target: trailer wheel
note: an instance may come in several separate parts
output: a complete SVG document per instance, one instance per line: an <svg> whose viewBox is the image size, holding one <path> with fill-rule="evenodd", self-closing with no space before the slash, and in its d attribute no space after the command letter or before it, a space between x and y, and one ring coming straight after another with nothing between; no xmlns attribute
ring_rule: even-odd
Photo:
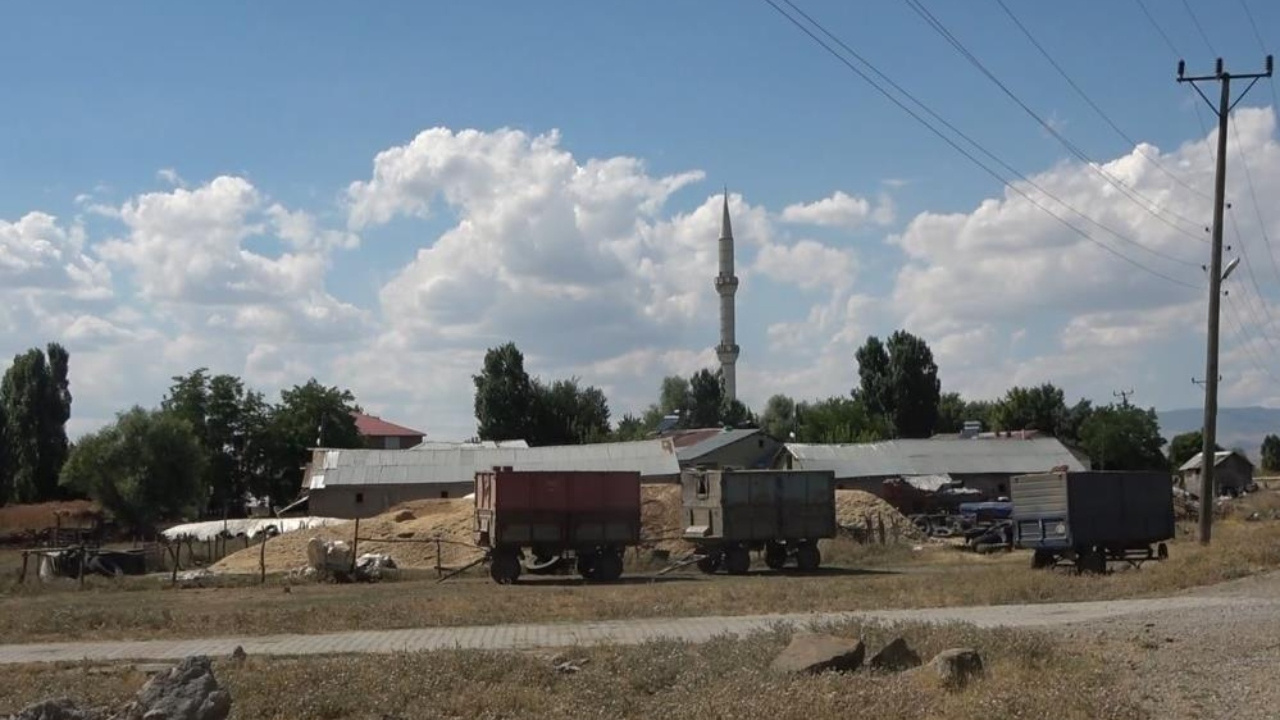
<svg viewBox="0 0 1280 720"><path fill-rule="evenodd" d="M1053 553L1042 550L1036 550L1033 555L1032 564L1032 569L1040 569L1052 566L1056 559Z"/></svg>
<svg viewBox="0 0 1280 720"><path fill-rule="evenodd" d="M608 582L616 581L622 576L624 568L623 557L615 552L605 552L597 556L594 566L594 573L593 580Z"/></svg>
<svg viewBox="0 0 1280 720"><path fill-rule="evenodd" d="M711 552L696 562L698 569L705 574L713 574L719 570L722 560L721 554L717 552Z"/></svg>
<svg viewBox="0 0 1280 720"><path fill-rule="evenodd" d="M766 546L765 553L765 562L768 567L773 570L781 570L785 565L788 558L788 553L786 547L776 542L771 542Z"/></svg>
<svg viewBox="0 0 1280 720"><path fill-rule="evenodd" d="M1162 542L1157 545L1157 558L1160 560L1164 560L1168 558L1168 549L1165 543Z"/></svg>
<svg viewBox="0 0 1280 720"><path fill-rule="evenodd" d="M1095 549L1090 549L1079 556L1077 563L1078 570L1082 573L1097 574L1104 574L1106 570L1106 557L1099 551Z"/></svg>
<svg viewBox="0 0 1280 720"><path fill-rule="evenodd" d="M821 563L821 555L816 543L805 543L800 545L796 552L796 560L799 570L806 572L812 572L818 569Z"/></svg>
<svg viewBox="0 0 1280 720"><path fill-rule="evenodd" d="M521 569L519 560L514 554L506 553L498 553L493 556L490 567L490 574L492 579L499 584L512 584L518 579Z"/></svg>
<svg viewBox="0 0 1280 720"><path fill-rule="evenodd" d="M592 554L581 554L577 556L576 565L576 569L579 575L588 580L594 580L597 576L599 566L598 557Z"/></svg>
<svg viewBox="0 0 1280 720"><path fill-rule="evenodd" d="M748 551L744 548L737 547L728 549L724 553L723 563L727 572L732 575L741 575L747 573L749 569L751 560Z"/></svg>

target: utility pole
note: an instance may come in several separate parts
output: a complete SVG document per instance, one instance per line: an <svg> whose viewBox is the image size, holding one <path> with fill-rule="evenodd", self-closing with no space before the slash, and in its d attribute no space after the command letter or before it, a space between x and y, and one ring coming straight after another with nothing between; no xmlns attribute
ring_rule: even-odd
<svg viewBox="0 0 1280 720"><path fill-rule="evenodd" d="M1127 408L1129 404L1128 398L1134 394L1135 394L1133 389L1129 389L1128 391L1124 391L1124 390L1113 392L1113 396L1120 398L1122 402L1122 406Z"/></svg>
<svg viewBox="0 0 1280 720"><path fill-rule="evenodd" d="M1217 59L1214 74L1194 77L1185 77L1185 61L1179 60L1177 83L1189 82L1214 111L1218 119L1218 130L1211 256L1209 276L1208 336L1207 340L1201 481L1199 520L1200 542L1206 545L1210 543L1214 494L1214 469L1219 371L1219 332L1222 271L1222 245L1228 123L1231 111L1260 78L1272 76L1273 56L1267 55L1264 73L1232 75L1224 70L1222 58ZM1217 106L1202 92L1196 82L1216 81L1220 83L1220 100ZM1230 87L1232 78L1251 81L1239 98L1232 102Z"/></svg>

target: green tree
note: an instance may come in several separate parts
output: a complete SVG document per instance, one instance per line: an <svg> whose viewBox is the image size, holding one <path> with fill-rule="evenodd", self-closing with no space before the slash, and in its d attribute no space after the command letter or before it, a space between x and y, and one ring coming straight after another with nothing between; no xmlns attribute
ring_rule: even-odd
<svg viewBox="0 0 1280 720"><path fill-rule="evenodd" d="M205 454L190 424L170 413L135 407L118 415L114 423L84 437L77 443L61 473L61 483L66 487L95 499L125 525L136 530L151 530L160 521L190 518L202 504Z"/></svg>
<svg viewBox="0 0 1280 720"><path fill-rule="evenodd" d="M759 428L759 420L747 406L739 400L735 399L731 400L725 399L722 405L720 415L720 424L726 426L737 428Z"/></svg>
<svg viewBox="0 0 1280 720"><path fill-rule="evenodd" d="M1047 383L1034 387L1012 387L997 404L994 411L994 418L997 429L1003 431L1014 431L1028 429L1034 429L1048 434L1057 435L1060 429L1066 424L1068 411L1063 390L1051 384Z"/></svg>
<svg viewBox="0 0 1280 720"><path fill-rule="evenodd" d="M526 429L524 437L533 445L552 445L592 443L605 441L610 435L609 410L607 400L602 391L594 386L581 388L577 377L566 380L557 380L547 386L535 380L534 422Z"/></svg>
<svg viewBox="0 0 1280 720"><path fill-rule="evenodd" d="M796 419L796 443L838 443L875 442L892 437L892 429L883 417L870 412L860 400L843 397L834 397L812 403L806 402L798 403L795 409Z"/></svg>
<svg viewBox="0 0 1280 720"><path fill-rule="evenodd" d="M536 397L535 385L525 370L523 353L511 342L486 351L481 374L472 377L475 387L474 406L479 438L483 440L505 440L526 439L534 416Z"/></svg>
<svg viewBox="0 0 1280 720"><path fill-rule="evenodd" d="M0 404L6 416L7 469L3 474L7 489L3 493L9 501L24 503L53 499L60 494L59 474L68 452L65 424L70 415L71 400L68 378L69 354L59 345L55 343L47 346L47 354L36 347L16 357L0 382Z"/></svg>
<svg viewBox="0 0 1280 720"><path fill-rule="evenodd" d="M1199 429L1174 436L1170 442L1168 453L1171 466L1176 469L1184 464L1203 450L1203 434ZM1215 451L1221 451L1223 448L1215 443Z"/></svg>
<svg viewBox="0 0 1280 720"><path fill-rule="evenodd" d="M858 366L859 386L853 395L862 402L864 407L871 413L887 417L893 412L893 395L891 381L890 356L883 343L876 336L869 336L863 346L856 351L855 356Z"/></svg>
<svg viewBox="0 0 1280 720"><path fill-rule="evenodd" d="M11 478L9 444L9 440L7 436L7 416L4 404L0 401L0 506L7 504L11 491Z"/></svg>
<svg viewBox="0 0 1280 720"><path fill-rule="evenodd" d="M645 420L627 412L619 422L617 427L613 433L613 440L621 442L644 440L649 432L645 426Z"/></svg>
<svg viewBox="0 0 1280 720"><path fill-rule="evenodd" d="M1092 460L1095 467L1104 470L1168 470L1169 462L1162 449L1166 441L1160 434L1157 418L1154 409L1145 410L1131 405L1112 405L1096 408L1081 425L1081 444Z"/></svg>
<svg viewBox="0 0 1280 720"><path fill-rule="evenodd" d="M694 374L690 379L690 404L686 422L682 423L683 428L701 428L714 427L721 424L721 417L724 404L724 389L720 373L704 369Z"/></svg>
<svg viewBox="0 0 1280 720"><path fill-rule="evenodd" d="M769 398L760 419L761 425L766 433L776 438L786 440L796 427L796 402L791 398L782 394L775 394Z"/></svg>
<svg viewBox="0 0 1280 720"><path fill-rule="evenodd" d="M925 438L930 436L936 423L940 396L940 382L938 378L938 369L930 348L924 340L900 329L890 336L887 345L890 362L889 382L892 409L889 418L898 437L909 438Z"/></svg>
<svg viewBox="0 0 1280 720"><path fill-rule="evenodd" d="M662 381L658 409L664 415L673 413L686 414L691 406L692 399L690 381L680 376L667 376Z"/></svg>
<svg viewBox="0 0 1280 720"><path fill-rule="evenodd" d="M1273 434L1268 434L1263 440L1260 451L1262 469L1268 472L1274 472L1280 469L1280 437Z"/></svg>
<svg viewBox="0 0 1280 720"><path fill-rule="evenodd" d="M313 378L306 383L282 391L280 403L273 408L263 426L252 431L263 443L250 458L255 469L250 472L250 490L257 496L265 496L277 501L295 498L301 488L302 468L310 459L310 448L358 448L363 446L363 440L358 431L353 414L361 411L351 391L335 387L326 387Z"/></svg>

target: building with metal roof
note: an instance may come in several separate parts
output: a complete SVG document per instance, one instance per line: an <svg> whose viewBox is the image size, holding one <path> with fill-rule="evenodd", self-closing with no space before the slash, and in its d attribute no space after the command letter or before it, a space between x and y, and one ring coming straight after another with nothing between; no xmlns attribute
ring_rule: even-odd
<svg viewBox="0 0 1280 720"><path fill-rule="evenodd" d="M1253 483L1254 464L1242 452L1234 451L1216 451L1214 459L1214 476L1215 494L1239 495L1247 490ZM1178 482L1183 488L1199 494L1203 461L1203 452L1196 455L1178 468Z"/></svg>
<svg viewBox="0 0 1280 720"><path fill-rule="evenodd" d="M499 466L511 467L517 470L565 471L638 471L644 482L673 482L678 480L680 469L674 444L668 439L564 446L524 447L464 447L460 444L407 451L356 449L316 449L304 477L304 492L309 495L309 512L317 515L350 518L376 515L400 503L429 498L457 498L472 492L475 472Z"/></svg>
<svg viewBox="0 0 1280 720"><path fill-rule="evenodd" d="M1049 471L1058 468L1076 472L1088 469L1085 463L1055 437L1037 437L1026 439L905 439L874 443L822 445L787 443L777 463L803 470L829 470L835 472L838 486L881 494L884 479L947 475L969 487L994 496L1008 495L1008 478L1017 475Z"/></svg>
<svg viewBox="0 0 1280 720"><path fill-rule="evenodd" d="M681 468L698 466L715 469L731 467L750 469L771 468L782 447L781 443L760 429L750 428L704 428L670 432L665 435L675 446Z"/></svg>

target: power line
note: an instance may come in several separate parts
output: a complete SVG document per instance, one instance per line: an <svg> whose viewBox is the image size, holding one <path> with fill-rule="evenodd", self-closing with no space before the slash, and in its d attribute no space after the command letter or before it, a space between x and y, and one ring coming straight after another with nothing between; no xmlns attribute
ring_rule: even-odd
<svg viewBox="0 0 1280 720"><path fill-rule="evenodd" d="M1187 0L1182 0L1183 5L1204 42L1212 55L1219 56L1214 48L1198 18L1192 9Z"/></svg>
<svg viewBox="0 0 1280 720"><path fill-rule="evenodd" d="M1245 332L1245 325L1241 318L1238 310L1228 294L1227 303L1229 312L1225 313L1234 323L1234 327L1239 344L1245 351L1254 367L1269 376L1276 384L1280 385L1280 378L1266 365L1259 349L1254 347L1252 341Z"/></svg>
<svg viewBox="0 0 1280 720"><path fill-rule="evenodd" d="M1142 0L1134 0L1138 5L1147 18L1163 39L1175 56L1181 55L1168 35L1151 14Z"/></svg>
<svg viewBox="0 0 1280 720"><path fill-rule="evenodd" d="M927 129L1009 189L1015 192L1071 230L1109 253L1146 272L1180 286L1195 289L1201 288L1152 268L1107 245L1037 201L1021 188L1007 180L922 117L870 77L807 27L785 11L773 0L763 0L771 7L803 32L835 58ZM1087 217L1023 176L935 113L924 104L891 80L832 33L789 0L782 0L834 41L900 92L919 105L949 128L1040 191L1083 217ZM1130 239L1135 245L1155 254L1161 253ZM1183 260L1174 259L1178 262L1187 263Z"/></svg>
<svg viewBox="0 0 1280 720"><path fill-rule="evenodd" d="M1242 169L1246 178L1246 184L1249 190L1258 223L1258 229L1261 234L1278 281L1280 281L1280 264L1277 260L1266 227L1266 223L1262 215L1255 187L1247 158L1241 146L1235 123L1231 123L1231 129L1235 140L1236 152L1240 161ZM1234 120L1234 113L1231 114Z"/></svg>
<svg viewBox="0 0 1280 720"><path fill-rule="evenodd" d="M1280 353L1267 331L1275 325L1270 309L1262 292L1248 254L1247 248L1234 216L1234 211L1231 204L1227 203L1226 208L1230 213L1232 227L1242 254L1243 262L1249 277L1259 304L1262 309L1261 315L1265 315L1259 330L1265 340L1270 346L1273 353L1280 357ZM1245 302L1248 313L1253 314L1252 302Z"/></svg>
<svg viewBox="0 0 1280 720"><path fill-rule="evenodd" d="M1156 203L1102 169L1101 164L1096 162L1025 103L995 75L918 0L903 0L909 6L964 57L988 78L1031 117L1090 169L1144 210L1176 231L1198 241L1204 239L1198 234L1187 230L1165 217L1164 212L1199 229L1200 224L1187 218L1168 208L1162 208Z"/></svg>
<svg viewBox="0 0 1280 720"><path fill-rule="evenodd" d="M1104 121L1134 149L1163 173L1183 187L1206 199L1211 199L1211 195L1190 185L1165 167L1158 159L1145 152L1140 143L1123 130L1118 125L1069 75L1011 10L1003 0L995 0L1027 38L1064 79ZM1203 242L1208 240L1200 238Z"/></svg>
<svg viewBox="0 0 1280 720"><path fill-rule="evenodd" d="M1251 27L1259 48L1265 55L1266 52L1266 46L1254 17L1251 11L1247 0L1239 0ZM1273 103L1273 107L1280 111L1280 98L1278 98L1274 79L1268 77Z"/></svg>

